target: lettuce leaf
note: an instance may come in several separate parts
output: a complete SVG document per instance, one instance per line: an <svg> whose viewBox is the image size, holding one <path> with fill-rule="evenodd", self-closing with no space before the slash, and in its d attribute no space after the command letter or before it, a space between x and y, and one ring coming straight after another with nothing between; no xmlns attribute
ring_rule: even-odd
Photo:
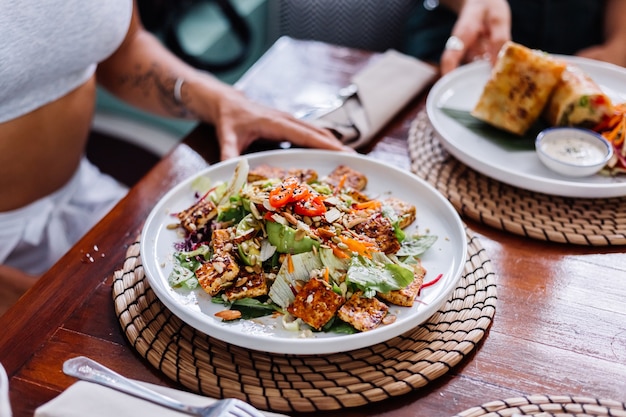
<svg viewBox="0 0 626 417"><path fill-rule="evenodd" d="M396 251L396 256L401 257L409 256L416 257L420 256L424 253L437 241L438 237L435 235L417 235L408 238L401 242L401 247L397 253Z"/></svg>
<svg viewBox="0 0 626 417"><path fill-rule="evenodd" d="M365 297L371 297L375 296L377 292L386 293L403 288L410 284L414 278L413 270L406 266L392 262L384 263L374 262L361 256L353 258L347 273L346 281L363 291Z"/></svg>

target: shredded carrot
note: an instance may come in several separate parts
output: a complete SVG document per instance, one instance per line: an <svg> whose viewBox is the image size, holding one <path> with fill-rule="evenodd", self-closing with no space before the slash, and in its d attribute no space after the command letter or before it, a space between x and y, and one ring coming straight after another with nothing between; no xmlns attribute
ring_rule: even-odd
<svg viewBox="0 0 626 417"><path fill-rule="evenodd" d="M287 261L288 271L289 273L293 273L294 271L293 258L292 260L291 254L287 254Z"/></svg>
<svg viewBox="0 0 626 417"><path fill-rule="evenodd" d="M624 155L624 144L626 140L626 103L621 103L614 106L614 114L608 118L599 123L593 130L599 133L612 144L617 155ZM626 166L624 158L617 157L617 168L626 169Z"/></svg>
<svg viewBox="0 0 626 417"><path fill-rule="evenodd" d="M329 268L325 266L323 274L323 278L325 282L329 282Z"/></svg>
<svg viewBox="0 0 626 417"><path fill-rule="evenodd" d="M380 208L382 204L379 200L371 200L367 201L354 204L353 207L357 210L371 209L376 210Z"/></svg>
<svg viewBox="0 0 626 417"><path fill-rule="evenodd" d="M335 192L337 193L342 189L343 189L347 180L347 174L344 174L341 178L337 186L336 187Z"/></svg>
<svg viewBox="0 0 626 417"><path fill-rule="evenodd" d="M375 244L371 242L362 241L345 236L341 235L340 238L343 243L347 245L350 250L368 258L372 258L371 251L375 249Z"/></svg>
<svg viewBox="0 0 626 417"><path fill-rule="evenodd" d="M621 130L620 135L612 140L613 144L616 146L621 146L623 143L625 139L626 135L626 115L622 117L621 124Z"/></svg>
<svg viewBox="0 0 626 417"><path fill-rule="evenodd" d="M621 132L624 118L622 116L622 118L612 129L607 132L603 134L605 138L614 143L619 140L622 135L618 136Z"/></svg>
<svg viewBox="0 0 626 417"><path fill-rule="evenodd" d="M334 244L330 244L331 247L334 255L338 258L342 259L346 259L350 257L348 254L347 254L336 245Z"/></svg>
<svg viewBox="0 0 626 417"><path fill-rule="evenodd" d="M622 116L620 112L616 110L612 116L606 118L597 124L593 129L594 130L598 132L600 132L604 131L608 129L612 126L615 126L620 120Z"/></svg>

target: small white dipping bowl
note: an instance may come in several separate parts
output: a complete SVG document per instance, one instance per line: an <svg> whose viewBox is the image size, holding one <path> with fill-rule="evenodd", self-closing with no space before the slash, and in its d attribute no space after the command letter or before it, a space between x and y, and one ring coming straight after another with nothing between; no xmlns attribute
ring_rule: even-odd
<svg viewBox="0 0 626 417"><path fill-rule="evenodd" d="M604 167L613 155L613 146L599 134L587 129L571 127L554 127L545 129L538 134L535 143L536 152L543 164L553 171L568 177L584 177L594 175Z"/></svg>

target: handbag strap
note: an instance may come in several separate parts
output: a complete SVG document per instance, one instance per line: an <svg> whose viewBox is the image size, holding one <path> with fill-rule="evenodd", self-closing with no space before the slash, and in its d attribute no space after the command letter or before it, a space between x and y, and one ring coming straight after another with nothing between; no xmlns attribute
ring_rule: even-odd
<svg viewBox="0 0 626 417"><path fill-rule="evenodd" d="M231 3L230 0L211 0L219 6L223 14L229 23L232 30L241 45L241 47L236 55L223 61L213 61L203 56L193 54L187 51L183 45L180 39L178 28L185 15L185 12L196 2L192 1L187 2L187 7L183 7L179 9L178 13L174 14L166 25L164 33L164 43L170 50L186 62L197 68L211 72L222 72L235 68L244 62L250 52L252 40L251 30L247 22L238 12Z"/></svg>

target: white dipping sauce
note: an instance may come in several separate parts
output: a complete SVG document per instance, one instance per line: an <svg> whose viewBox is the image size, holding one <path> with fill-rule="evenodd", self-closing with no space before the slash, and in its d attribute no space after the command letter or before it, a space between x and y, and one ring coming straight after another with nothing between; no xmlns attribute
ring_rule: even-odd
<svg viewBox="0 0 626 417"><path fill-rule="evenodd" d="M593 165L602 162L606 155L606 150L595 144L588 141L583 138L572 135L563 136L556 135L548 140L542 140L540 146L542 151L547 155L553 158L567 163L579 165Z"/></svg>

